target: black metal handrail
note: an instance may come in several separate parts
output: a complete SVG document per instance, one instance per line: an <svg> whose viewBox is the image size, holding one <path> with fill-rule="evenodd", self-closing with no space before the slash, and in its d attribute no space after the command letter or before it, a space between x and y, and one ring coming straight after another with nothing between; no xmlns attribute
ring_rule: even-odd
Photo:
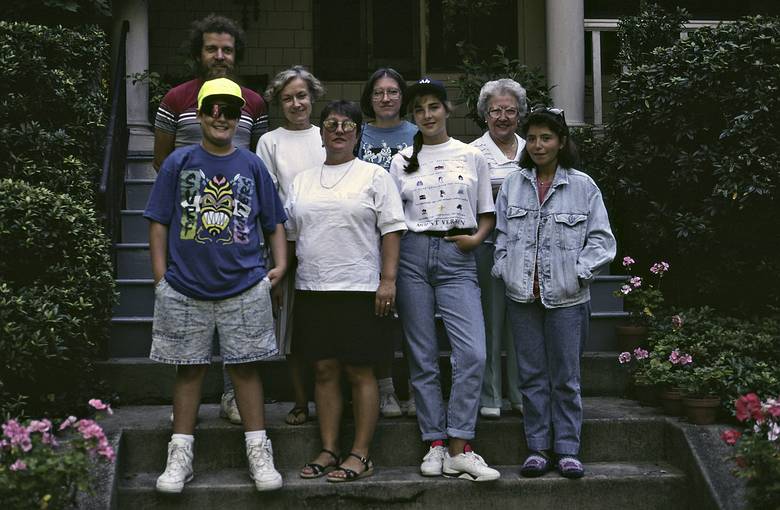
<svg viewBox="0 0 780 510"><path fill-rule="evenodd" d="M126 75L126 43L129 30L129 22L125 19L122 24L111 83L111 110L106 132L104 153L99 190L99 203L103 210L107 232L112 242L112 246L119 240L121 210L123 197L125 169L129 136L127 124ZM114 252L112 247L112 258Z"/></svg>

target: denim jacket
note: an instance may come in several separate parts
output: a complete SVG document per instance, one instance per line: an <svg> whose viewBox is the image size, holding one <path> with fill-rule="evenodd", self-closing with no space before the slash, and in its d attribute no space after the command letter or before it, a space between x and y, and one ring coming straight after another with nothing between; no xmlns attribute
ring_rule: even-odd
<svg viewBox="0 0 780 510"><path fill-rule="evenodd" d="M607 213L599 188L589 176L577 170L562 168L558 166L552 185L543 202L539 204L535 169L522 169L507 176L500 189L496 200L497 232L493 276L503 279L508 297L517 302L530 302L534 300L533 289L534 271L537 266L541 300L544 307L551 308L577 305L590 300L589 284L600 268L613 260L616 253L616 242L611 230Z"/></svg>

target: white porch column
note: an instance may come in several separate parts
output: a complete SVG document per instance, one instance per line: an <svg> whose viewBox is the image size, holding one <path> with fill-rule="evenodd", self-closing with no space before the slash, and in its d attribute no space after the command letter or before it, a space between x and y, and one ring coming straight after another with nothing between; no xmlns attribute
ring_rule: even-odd
<svg viewBox="0 0 780 510"><path fill-rule="evenodd" d="M114 18L114 33L118 34L123 20L129 20L129 30L127 38L126 55L126 74L131 76L136 73L141 73L149 68L149 52L148 33L149 29L148 16L148 8L149 0L115 0L113 4ZM151 131L151 125L148 118L148 105L149 91L147 82L137 82L134 86L131 79L127 79L127 120L131 133L139 131Z"/></svg>
<svg viewBox="0 0 780 510"><path fill-rule="evenodd" d="M552 87L551 94L554 105L565 110L566 119L569 125L584 125L585 74L584 27L584 0L545 0L546 14L547 84Z"/></svg>

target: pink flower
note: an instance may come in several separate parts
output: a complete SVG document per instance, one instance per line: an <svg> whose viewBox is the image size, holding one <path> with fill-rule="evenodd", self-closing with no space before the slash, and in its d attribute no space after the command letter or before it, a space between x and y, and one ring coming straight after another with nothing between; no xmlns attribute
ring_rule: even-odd
<svg viewBox="0 0 780 510"><path fill-rule="evenodd" d="M66 429L70 427L75 423L76 423L77 419L76 417L71 415L65 420L61 423L58 430L61 431Z"/></svg>
<svg viewBox="0 0 780 510"><path fill-rule="evenodd" d="M650 271L654 274L661 275L669 270L670 266L667 262L660 262L653 264L650 269Z"/></svg>
<svg viewBox="0 0 780 510"><path fill-rule="evenodd" d="M729 429L724 431L721 435L721 439L727 444L731 446L735 445L741 436L741 432L737 430L733 429Z"/></svg>
<svg viewBox="0 0 780 510"><path fill-rule="evenodd" d="M20 459L18 459L8 468L12 471L22 471L27 469L27 466L25 462Z"/></svg>
<svg viewBox="0 0 780 510"><path fill-rule="evenodd" d="M89 399L88 404L97 410L105 410L109 415L114 414L109 404L105 404L99 399Z"/></svg>
<svg viewBox="0 0 780 510"><path fill-rule="evenodd" d="M3 431L3 435L8 438L11 446L18 446L25 452L32 450L32 443L27 428L21 425L15 420L9 420L4 424L2 425Z"/></svg>
<svg viewBox="0 0 780 510"><path fill-rule="evenodd" d="M642 280L641 277L635 276L629 280L629 281L631 285L635 288L639 288L642 284Z"/></svg>
<svg viewBox="0 0 780 510"><path fill-rule="evenodd" d="M678 315L674 315L671 319L673 329L677 330L681 328L683 325L683 321L684 323L682 316Z"/></svg>
<svg viewBox="0 0 780 510"><path fill-rule="evenodd" d="M625 267L629 267L635 263L635 260L629 256L625 256L622 261L622 265Z"/></svg>
<svg viewBox="0 0 780 510"><path fill-rule="evenodd" d="M638 347L633 351L634 355L637 360L645 359L649 357L649 353L648 351L641 348L642 347Z"/></svg>
<svg viewBox="0 0 780 510"><path fill-rule="evenodd" d="M768 414L775 418L780 418L780 403L776 402L772 403L773 404L768 405L767 410Z"/></svg>
<svg viewBox="0 0 780 510"><path fill-rule="evenodd" d="M680 358L680 354L678 349L674 349L670 354L668 358L669 361L673 364L678 364Z"/></svg>
<svg viewBox="0 0 780 510"><path fill-rule="evenodd" d="M622 285L620 289L620 292L624 295L628 295L632 290L632 288L628 285Z"/></svg>
<svg viewBox="0 0 780 510"><path fill-rule="evenodd" d="M746 395L740 396L735 403L736 417L739 421L743 422L752 417L755 420L760 422L763 421L763 417L761 413L761 403L759 397L754 393L750 393Z"/></svg>
<svg viewBox="0 0 780 510"><path fill-rule="evenodd" d="M628 352L623 352L619 354L618 359L620 364L630 363L631 359L631 354Z"/></svg>

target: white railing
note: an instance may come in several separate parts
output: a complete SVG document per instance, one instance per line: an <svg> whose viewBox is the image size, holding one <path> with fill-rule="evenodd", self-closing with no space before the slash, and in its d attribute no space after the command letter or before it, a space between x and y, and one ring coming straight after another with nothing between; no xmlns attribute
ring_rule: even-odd
<svg viewBox="0 0 780 510"><path fill-rule="evenodd" d="M618 19L584 19L584 27L586 34L590 32L592 47L592 53L591 57L592 61L593 91L593 121L594 125L602 125L604 108L603 99L603 83L601 41L601 32L613 32L617 30L618 24ZM684 25L685 30L680 33L681 39L686 39L690 31L706 26L716 26L721 23L728 23L728 21L692 20Z"/></svg>

